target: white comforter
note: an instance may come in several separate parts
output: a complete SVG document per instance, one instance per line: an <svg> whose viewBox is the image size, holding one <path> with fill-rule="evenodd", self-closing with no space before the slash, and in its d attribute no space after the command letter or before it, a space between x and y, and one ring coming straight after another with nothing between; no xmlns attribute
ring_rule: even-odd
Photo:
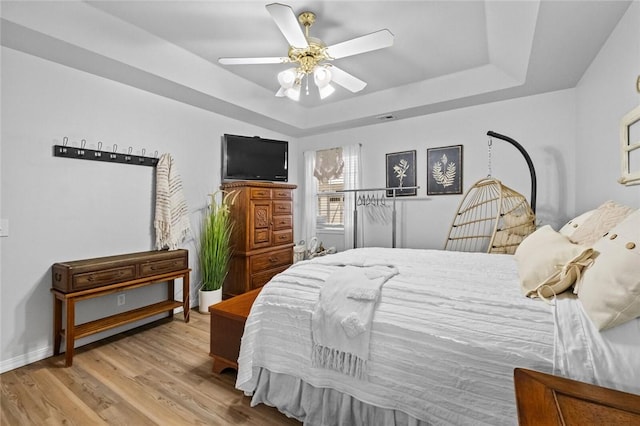
<svg viewBox="0 0 640 426"><path fill-rule="evenodd" d="M275 277L263 290L253 306L245 328L238 364L237 387L249 395L255 390L261 368L299 378L316 387L329 387L352 396L365 403L404 412L415 418L435 424L516 424L516 413L512 374L515 366L546 372L553 372L554 332L552 308L543 302L524 298L520 292L515 261L511 255L467 253L425 250L365 248L343 252L327 257L299 263ZM311 366L311 316L325 278L339 267L326 264L361 262L394 264L400 273L385 283L373 319L368 367L368 380L360 380L340 373Z"/></svg>

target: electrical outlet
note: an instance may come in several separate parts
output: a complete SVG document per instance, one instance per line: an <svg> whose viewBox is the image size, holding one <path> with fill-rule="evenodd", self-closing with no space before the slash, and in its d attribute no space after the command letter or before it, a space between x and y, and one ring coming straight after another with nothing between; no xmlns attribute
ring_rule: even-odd
<svg viewBox="0 0 640 426"><path fill-rule="evenodd" d="M124 305L125 303L125 294L119 294L117 297L117 305L120 306Z"/></svg>

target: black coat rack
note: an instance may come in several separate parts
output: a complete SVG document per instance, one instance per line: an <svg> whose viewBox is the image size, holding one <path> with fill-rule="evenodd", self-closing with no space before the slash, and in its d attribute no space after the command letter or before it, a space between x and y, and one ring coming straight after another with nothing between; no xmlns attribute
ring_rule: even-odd
<svg viewBox="0 0 640 426"><path fill-rule="evenodd" d="M117 152L117 144L114 144L112 152L101 150L102 142L98 142L98 150L88 149L85 148L86 140L82 139L80 148L67 146L68 138L64 136L63 141L63 145L53 145L53 155L57 157L62 157L97 161L155 167L159 161L156 150L156 156L152 157L144 156L145 150L142 150L142 155L132 155L133 148L129 146L127 154Z"/></svg>

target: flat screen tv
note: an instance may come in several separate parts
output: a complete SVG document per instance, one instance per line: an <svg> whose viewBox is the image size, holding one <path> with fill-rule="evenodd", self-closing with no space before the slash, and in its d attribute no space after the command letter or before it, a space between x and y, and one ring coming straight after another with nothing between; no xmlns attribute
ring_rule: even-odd
<svg viewBox="0 0 640 426"><path fill-rule="evenodd" d="M254 137L224 134L222 141L222 181L237 180L251 180L288 182L288 141L265 139L256 136Z"/></svg>

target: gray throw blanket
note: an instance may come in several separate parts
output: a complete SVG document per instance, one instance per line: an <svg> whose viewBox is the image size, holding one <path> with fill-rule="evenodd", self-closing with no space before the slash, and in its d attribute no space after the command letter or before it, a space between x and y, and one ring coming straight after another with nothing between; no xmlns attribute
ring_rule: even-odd
<svg viewBox="0 0 640 426"><path fill-rule="evenodd" d="M327 279L320 291L319 300L312 315L312 336L313 340L312 363L314 367L331 369L361 379L366 377L366 361L368 361L371 326L375 308L380 296L381 288L385 282L398 273L397 268L389 265L356 266L347 265L333 272Z"/></svg>

